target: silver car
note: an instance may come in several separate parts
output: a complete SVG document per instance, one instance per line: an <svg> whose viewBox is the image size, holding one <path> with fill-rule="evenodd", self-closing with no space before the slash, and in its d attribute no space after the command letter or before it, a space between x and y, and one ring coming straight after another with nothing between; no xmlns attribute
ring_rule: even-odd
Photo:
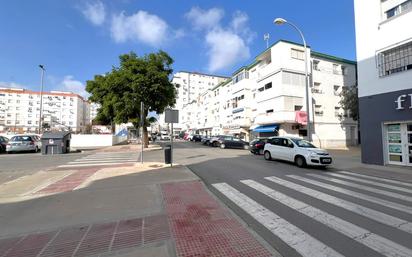
<svg viewBox="0 0 412 257"><path fill-rule="evenodd" d="M37 152L41 150L41 141L39 136L35 135L16 135L18 136L13 136L9 141L6 146L6 152L8 153L26 151L30 151Z"/></svg>

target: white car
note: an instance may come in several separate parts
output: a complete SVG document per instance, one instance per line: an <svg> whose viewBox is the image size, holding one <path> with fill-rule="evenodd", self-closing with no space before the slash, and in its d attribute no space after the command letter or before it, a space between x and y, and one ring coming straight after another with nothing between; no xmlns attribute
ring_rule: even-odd
<svg viewBox="0 0 412 257"><path fill-rule="evenodd" d="M293 162L299 167L305 167L306 165L317 166L322 166L324 167L330 165L332 162L332 158L326 150L318 148L313 145L309 142L300 138L290 137L273 137L268 139L268 141L264 147L264 158L267 160L277 159L282 160Z"/></svg>
<svg viewBox="0 0 412 257"><path fill-rule="evenodd" d="M161 134L160 139L166 141L166 140L170 140L170 136L167 134Z"/></svg>

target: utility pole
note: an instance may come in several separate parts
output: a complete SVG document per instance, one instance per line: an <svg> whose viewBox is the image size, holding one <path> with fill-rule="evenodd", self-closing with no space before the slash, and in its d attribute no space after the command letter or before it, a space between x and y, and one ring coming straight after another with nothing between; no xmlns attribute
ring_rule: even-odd
<svg viewBox="0 0 412 257"><path fill-rule="evenodd" d="M43 90L44 74L45 70L44 65L39 65L39 66L41 70L41 83L40 100L40 110L39 121L38 134L41 134L42 124L42 110L43 94Z"/></svg>
<svg viewBox="0 0 412 257"><path fill-rule="evenodd" d="M142 101L140 107L141 108L141 112L140 116L141 122L140 120L141 126L141 164L143 164L143 159L144 143L144 134L143 136L144 128L143 130L144 124L144 118L145 120L144 113L144 104Z"/></svg>

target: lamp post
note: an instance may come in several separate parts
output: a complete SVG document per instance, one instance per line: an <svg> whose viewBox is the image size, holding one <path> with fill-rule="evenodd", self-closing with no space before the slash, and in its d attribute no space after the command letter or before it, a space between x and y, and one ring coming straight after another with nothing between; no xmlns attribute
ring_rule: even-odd
<svg viewBox="0 0 412 257"><path fill-rule="evenodd" d="M275 24L278 25L288 24L292 26L295 30L297 30L301 37L303 42L304 48L305 73L306 91L306 101L307 121L307 135L308 141L312 142L312 125L310 120L310 116L309 112L310 110L309 105L310 107L309 100L309 83L308 68L307 47L306 42L304 36L302 32L297 26L290 22L282 18L276 18L274 21Z"/></svg>
<svg viewBox="0 0 412 257"><path fill-rule="evenodd" d="M40 109L39 122L38 133L41 134L42 124L42 112L43 90L44 73L45 71L44 65L39 65L39 66L41 70L41 83L40 100Z"/></svg>

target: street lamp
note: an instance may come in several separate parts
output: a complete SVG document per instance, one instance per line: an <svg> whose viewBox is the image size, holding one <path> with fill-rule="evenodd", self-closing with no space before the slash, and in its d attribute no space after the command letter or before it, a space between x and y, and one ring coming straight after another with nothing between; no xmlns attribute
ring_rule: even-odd
<svg viewBox="0 0 412 257"><path fill-rule="evenodd" d="M38 133L41 134L42 122L42 110L43 92L43 88L44 74L45 70L44 65L39 65L39 66L41 70L41 83L40 100L40 111L39 122Z"/></svg>
<svg viewBox="0 0 412 257"><path fill-rule="evenodd" d="M277 18L273 21L277 25L290 24L293 28L297 30L301 37L303 42L304 48L305 73L306 91L306 101L307 121L307 135L308 141L312 141L312 126L310 120L309 109L310 111L309 105L310 107L309 100L309 85L308 66L307 51L307 47L306 42L304 36L302 32L297 26L290 22L282 18Z"/></svg>

